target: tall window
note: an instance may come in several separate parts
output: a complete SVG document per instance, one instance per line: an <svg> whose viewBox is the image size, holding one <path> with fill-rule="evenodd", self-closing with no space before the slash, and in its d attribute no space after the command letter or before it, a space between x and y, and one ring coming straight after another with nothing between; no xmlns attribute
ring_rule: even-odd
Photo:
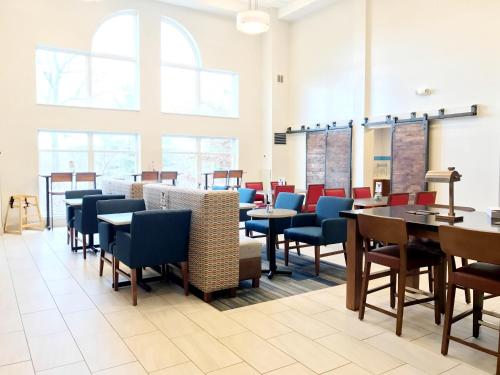
<svg viewBox="0 0 500 375"><path fill-rule="evenodd" d="M169 113L230 117L239 117L239 75L233 72L207 69L202 68L200 53L194 40L186 29L171 19L163 18L161 25L161 63L162 111Z"/></svg>
<svg viewBox="0 0 500 375"><path fill-rule="evenodd" d="M64 49L42 46L38 46L36 50L36 69L37 103L41 104L134 110L139 109L138 38L138 15L132 11L126 11L117 13L108 18L99 26L92 39L91 52Z"/></svg>
<svg viewBox="0 0 500 375"><path fill-rule="evenodd" d="M40 175L49 175L53 172L81 172L94 171L101 177L97 179L98 185L102 177L127 177L136 172L139 164L139 140L136 134L89 133L81 132L39 131L38 143L39 147L39 169ZM55 201L55 214L62 214L65 210L59 196ZM40 181L41 200L45 200L45 185ZM74 188L88 188L88 186L77 186ZM70 185L59 190L71 189Z"/></svg>
<svg viewBox="0 0 500 375"><path fill-rule="evenodd" d="M204 184L202 173L217 170L227 170L237 168L238 160L238 143L237 139L229 138L220 138L172 136L165 136L162 138L163 166L163 170L174 170L182 173L178 180L180 186L191 187L196 187L201 186Z"/></svg>

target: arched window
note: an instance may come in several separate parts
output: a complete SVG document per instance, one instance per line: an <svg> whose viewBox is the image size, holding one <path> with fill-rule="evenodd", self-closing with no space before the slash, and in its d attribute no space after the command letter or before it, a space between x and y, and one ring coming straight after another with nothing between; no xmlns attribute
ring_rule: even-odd
<svg viewBox="0 0 500 375"><path fill-rule="evenodd" d="M122 11L114 14L103 21L97 29L92 38L90 52L78 51L41 46L36 48L37 86L37 103L44 104L92 107L101 108L135 110L139 109L138 36L139 32L138 17L135 11Z"/></svg>
<svg viewBox="0 0 500 375"><path fill-rule="evenodd" d="M184 27L170 18L162 18L161 27L161 65L162 111L168 113L231 117L239 117L239 78L236 73L227 71L203 69L199 50L194 39Z"/></svg>

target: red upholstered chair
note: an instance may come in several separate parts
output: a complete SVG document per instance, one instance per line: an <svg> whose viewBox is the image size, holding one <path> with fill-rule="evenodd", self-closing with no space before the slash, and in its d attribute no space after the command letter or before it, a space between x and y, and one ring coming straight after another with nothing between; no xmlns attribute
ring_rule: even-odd
<svg viewBox="0 0 500 375"><path fill-rule="evenodd" d="M274 191L276 186L280 185L279 184L279 182L277 181L272 181L270 182L271 188L271 190Z"/></svg>
<svg viewBox="0 0 500 375"><path fill-rule="evenodd" d="M390 206L408 205L409 203L409 193L391 193L390 195L389 193L387 205Z"/></svg>
<svg viewBox="0 0 500 375"><path fill-rule="evenodd" d="M304 211L302 212L315 212L316 208L316 205L319 199L323 194L324 186L324 184L312 184L308 185L307 190L306 201L304 205Z"/></svg>
<svg viewBox="0 0 500 375"><path fill-rule="evenodd" d="M245 187L251 189L255 189L258 193L258 191L262 191L264 190L262 182L246 182L245 185ZM262 194L256 193L254 201L256 204L260 203L265 204L265 198L264 194Z"/></svg>
<svg viewBox="0 0 500 375"><path fill-rule="evenodd" d="M276 203L276 198L277 198L279 193L284 192L294 193L295 191L295 185L277 185L274 190L273 201L273 206L275 201Z"/></svg>
<svg viewBox="0 0 500 375"><path fill-rule="evenodd" d="M324 189L324 195L327 196L332 196L336 197L345 198L346 196L345 189L343 188L333 188L329 189Z"/></svg>
<svg viewBox="0 0 500 375"><path fill-rule="evenodd" d="M418 205L431 205L435 204L436 198L436 191L425 191L423 192L417 192L415 198L415 204Z"/></svg>
<svg viewBox="0 0 500 375"><path fill-rule="evenodd" d="M362 199L371 198L372 196L370 187L356 187L352 189L353 195L353 199Z"/></svg>

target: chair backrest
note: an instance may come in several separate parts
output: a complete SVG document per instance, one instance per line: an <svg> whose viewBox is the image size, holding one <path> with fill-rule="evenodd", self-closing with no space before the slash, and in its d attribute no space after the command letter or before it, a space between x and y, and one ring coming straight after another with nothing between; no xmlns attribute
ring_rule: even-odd
<svg viewBox="0 0 500 375"><path fill-rule="evenodd" d="M324 196L332 196L336 197L345 198L346 196L345 189L343 188L331 188L329 189L324 189Z"/></svg>
<svg viewBox="0 0 500 375"><path fill-rule="evenodd" d="M75 181L78 182L94 182L95 184L96 178L96 173L94 172L77 172L75 175Z"/></svg>
<svg viewBox="0 0 500 375"><path fill-rule="evenodd" d="M260 190L264 190L262 182L246 182L245 185L246 188L254 189L258 191Z"/></svg>
<svg viewBox="0 0 500 375"><path fill-rule="evenodd" d="M146 211L145 202L143 199L111 199L109 200L100 200L96 202L96 210L98 215L103 214L125 213L129 212Z"/></svg>
<svg viewBox="0 0 500 375"><path fill-rule="evenodd" d="M277 198L274 206L275 208L288 209L294 210L300 212L303 204L304 196L301 194L297 194L286 192L281 192Z"/></svg>
<svg viewBox="0 0 500 375"><path fill-rule="evenodd" d="M442 224L439 228L439 239L442 250L450 257L457 256L462 258L475 260L480 262L500 264L500 232L486 232L461 228Z"/></svg>
<svg viewBox="0 0 500 375"><path fill-rule="evenodd" d="M279 194L284 192L293 193L295 192L295 186L293 185L277 185L274 190L274 193L273 198L274 196L273 202L276 202L277 198Z"/></svg>
<svg viewBox="0 0 500 375"><path fill-rule="evenodd" d="M161 181L168 180L176 180L178 177L178 172L176 171L162 171L160 174L160 179Z"/></svg>
<svg viewBox="0 0 500 375"><path fill-rule="evenodd" d="M144 181L158 181L159 177L159 172L157 171L143 171L141 174L141 180Z"/></svg>
<svg viewBox="0 0 500 375"><path fill-rule="evenodd" d="M353 197L355 199L363 199L370 198L372 197L371 192L371 188L369 187L356 187L352 189Z"/></svg>
<svg viewBox="0 0 500 375"><path fill-rule="evenodd" d="M324 185L325 184L309 184L307 187L307 192L305 205L307 206L316 204L321 196L323 195Z"/></svg>
<svg viewBox="0 0 500 375"><path fill-rule="evenodd" d="M390 206L408 205L409 203L409 193L390 193L388 197L387 205Z"/></svg>
<svg viewBox="0 0 500 375"><path fill-rule="evenodd" d="M421 192L417 192L415 196L415 204L418 205L430 205L435 204L436 196L437 192L435 191L425 191Z"/></svg>
<svg viewBox="0 0 500 375"><path fill-rule="evenodd" d="M72 182L73 180L73 173L71 172L55 172L51 173L51 183L66 182Z"/></svg>
<svg viewBox="0 0 500 375"><path fill-rule="evenodd" d="M365 241L365 246L371 240L381 241L385 243L396 244L402 246L406 245L408 241L408 237L406 223L404 219L398 218L381 217L377 216L362 214L358 214L358 220L359 232Z"/></svg>
<svg viewBox="0 0 500 375"><path fill-rule="evenodd" d="M255 199L256 191L255 189L241 188L238 189L239 195L239 202L242 203L253 203Z"/></svg>
<svg viewBox="0 0 500 375"><path fill-rule="evenodd" d="M222 171L214 171L213 174L213 179L226 179L228 176L228 171L224 171L226 170Z"/></svg>
<svg viewBox="0 0 500 375"><path fill-rule="evenodd" d="M243 175L243 170L229 170L228 173L228 177L231 178L239 178L241 179Z"/></svg>
<svg viewBox="0 0 500 375"><path fill-rule="evenodd" d="M152 210L133 213L131 227L131 260L132 266L141 266L167 264L165 263L185 261L188 259L188 254L191 219L191 210Z"/></svg>
<svg viewBox="0 0 500 375"><path fill-rule="evenodd" d="M333 218L339 218L339 212L342 211L351 210L353 205L354 200L350 198L330 197L323 196L319 198L316 207L316 224L321 225L322 220Z"/></svg>
<svg viewBox="0 0 500 375"><path fill-rule="evenodd" d="M83 196L92 195L102 195L102 190L100 189L90 189L88 190L74 190L66 191L65 194L65 198L68 199L79 199L85 197Z"/></svg>
<svg viewBox="0 0 500 375"><path fill-rule="evenodd" d="M125 195L88 195L83 197L82 204L82 224L84 233L89 234L93 233L97 233L98 229L97 212L97 201L101 200L118 199L125 199Z"/></svg>
<svg viewBox="0 0 500 375"><path fill-rule="evenodd" d="M279 186L279 182L277 181L272 181L270 182L271 190L274 191L277 185L278 186Z"/></svg>

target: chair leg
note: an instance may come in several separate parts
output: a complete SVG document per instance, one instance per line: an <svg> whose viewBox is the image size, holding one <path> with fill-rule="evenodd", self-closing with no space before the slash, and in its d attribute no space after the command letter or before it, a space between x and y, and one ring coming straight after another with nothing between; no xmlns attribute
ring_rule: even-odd
<svg viewBox="0 0 500 375"><path fill-rule="evenodd" d="M181 267L183 279L183 282L184 292L187 297L189 294L189 277L188 262L181 262Z"/></svg>
<svg viewBox="0 0 500 375"><path fill-rule="evenodd" d="M75 250L73 251L77 252L76 248L78 247L78 232L74 229L73 228L74 234L74 244Z"/></svg>
<svg viewBox="0 0 500 375"><path fill-rule="evenodd" d="M288 266L289 258L289 241L285 239L284 250L284 260L285 266Z"/></svg>
<svg viewBox="0 0 500 375"><path fill-rule="evenodd" d="M363 320L364 316L366 307L367 294L369 282L370 273L371 269L371 262L368 262L365 256L364 269L362 283L361 293L360 298L360 303L358 319Z"/></svg>
<svg viewBox="0 0 500 375"><path fill-rule="evenodd" d="M119 277L119 271L118 273L119 265L120 261L116 258L113 258L113 286L115 291L118 291Z"/></svg>
<svg viewBox="0 0 500 375"><path fill-rule="evenodd" d="M299 241L295 241L296 249L298 255L301 256L301 251L299 247L300 244Z"/></svg>
<svg viewBox="0 0 500 375"><path fill-rule="evenodd" d="M71 229L68 225L67 228L67 243L69 246L70 242L70 231Z"/></svg>
<svg viewBox="0 0 500 375"><path fill-rule="evenodd" d="M428 269L428 284L429 292L432 293L433 293L434 289L433 288L433 271L432 267L429 266Z"/></svg>
<svg viewBox="0 0 500 375"><path fill-rule="evenodd" d="M471 302L471 295L470 288L465 288L464 290L465 296L465 300L467 304L470 304ZM462 267L467 266L468 264L468 259L464 258L461 258L461 263Z"/></svg>
<svg viewBox="0 0 500 375"><path fill-rule="evenodd" d="M483 301L484 297L484 293L476 290L473 290L473 336L478 339L480 331L480 326L479 322L482 318Z"/></svg>
<svg viewBox="0 0 500 375"><path fill-rule="evenodd" d="M439 280L439 272L436 266L433 268L429 267L429 272L433 272L435 276L434 279L434 283L436 283L434 289L437 293L434 293L434 306L435 320L435 324L440 325L441 323L441 316L440 301L439 296L437 292L440 288L438 284Z"/></svg>
<svg viewBox="0 0 500 375"><path fill-rule="evenodd" d="M398 276L398 293L397 310L396 333L397 336L401 336L402 330L403 317L404 309L405 296L406 278L406 270L400 270Z"/></svg>
<svg viewBox="0 0 500 375"><path fill-rule="evenodd" d="M86 239L87 239L86 235L82 233L82 244L83 258L86 259L86 255L87 251L86 252L87 248L86 250L87 244Z"/></svg>
<svg viewBox="0 0 500 375"><path fill-rule="evenodd" d="M260 282L260 278L256 278L252 279L252 288L259 288Z"/></svg>
<svg viewBox="0 0 500 375"><path fill-rule="evenodd" d="M318 276L320 272L320 246L315 246L315 270L316 276Z"/></svg>
<svg viewBox="0 0 500 375"><path fill-rule="evenodd" d="M50 229L53 230L54 228L54 216L53 211L54 213L53 206L53 196L51 193L50 198L50 215L51 213Z"/></svg>
<svg viewBox="0 0 500 375"><path fill-rule="evenodd" d="M137 269L132 269L130 270L131 280L131 286L132 298L132 302L133 306L136 306L137 304Z"/></svg>
<svg viewBox="0 0 500 375"><path fill-rule="evenodd" d="M396 273L395 271L391 269L390 274L390 305L392 309L394 309L396 305L395 303L396 287Z"/></svg>
<svg viewBox="0 0 500 375"><path fill-rule="evenodd" d="M446 356L448 353L452 321L456 291L456 286L449 281L448 287L447 300L446 305L445 320L443 329L442 342L441 353Z"/></svg>
<svg viewBox="0 0 500 375"><path fill-rule="evenodd" d="M105 252L102 248L100 253L99 268L99 276L102 277L103 275L104 262Z"/></svg>
<svg viewBox="0 0 500 375"><path fill-rule="evenodd" d="M346 266L347 266L347 259L346 244L345 242L342 243L343 251L344 251L343 254Z"/></svg>
<svg viewBox="0 0 500 375"><path fill-rule="evenodd" d="M276 249L280 250L279 249L279 235L276 235L275 244L276 242Z"/></svg>

